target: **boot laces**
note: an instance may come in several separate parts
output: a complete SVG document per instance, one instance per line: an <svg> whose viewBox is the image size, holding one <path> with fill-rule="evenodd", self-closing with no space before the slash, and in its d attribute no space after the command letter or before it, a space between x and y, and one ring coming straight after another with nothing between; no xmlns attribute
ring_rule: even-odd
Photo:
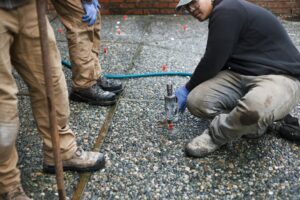
<svg viewBox="0 0 300 200"><path fill-rule="evenodd" d="M78 147L75 152L75 154L77 157L81 157L83 154L84 150L80 147Z"/></svg>
<svg viewBox="0 0 300 200"><path fill-rule="evenodd" d="M100 94L104 95L108 95L111 93L107 91L105 91L96 84L92 86L92 90L94 90L94 92Z"/></svg>

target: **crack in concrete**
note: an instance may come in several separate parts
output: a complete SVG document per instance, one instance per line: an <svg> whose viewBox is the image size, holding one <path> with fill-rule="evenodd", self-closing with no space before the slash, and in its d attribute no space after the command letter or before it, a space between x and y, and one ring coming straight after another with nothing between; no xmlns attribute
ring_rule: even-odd
<svg viewBox="0 0 300 200"><path fill-rule="evenodd" d="M113 116L116 111L117 106L119 103L119 99L118 102L113 106L109 109L106 115L103 125L102 125L97 138L94 144L93 151L99 152L100 150L101 145L102 145L107 133L112 120ZM92 174L91 172L87 173L84 173L80 174L80 176L79 181L73 194L72 200L80 200L83 193L90 178Z"/></svg>
<svg viewBox="0 0 300 200"><path fill-rule="evenodd" d="M146 33L150 33L151 21L152 20L148 20L146 24L145 25L144 32L143 30L143 35L141 39L142 42L137 43L139 44L139 45L136 50L131 60L128 68L125 72L127 73L131 71L135 65L135 62L137 59L141 54L143 48L145 44L143 41L144 37L145 37Z"/></svg>

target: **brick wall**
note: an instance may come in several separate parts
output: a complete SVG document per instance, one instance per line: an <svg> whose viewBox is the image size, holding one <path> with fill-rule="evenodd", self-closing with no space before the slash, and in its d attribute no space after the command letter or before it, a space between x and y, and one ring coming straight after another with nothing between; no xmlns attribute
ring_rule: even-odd
<svg viewBox="0 0 300 200"><path fill-rule="evenodd" d="M178 2L178 0L100 0L101 4L103 7L102 13L107 14L159 14L175 14L174 9L176 6Z"/></svg>
<svg viewBox="0 0 300 200"><path fill-rule="evenodd" d="M104 14L124 14L128 15L133 14L143 15L154 14L173 14L175 13L174 9L177 4L178 0L99 0L102 6L101 13ZM275 14L281 16L300 16L300 0L248 0L266 8L270 10ZM53 8L49 5L50 10Z"/></svg>
<svg viewBox="0 0 300 200"><path fill-rule="evenodd" d="M248 0L250 1L268 9L274 13L275 14L281 16L300 16L300 0Z"/></svg>

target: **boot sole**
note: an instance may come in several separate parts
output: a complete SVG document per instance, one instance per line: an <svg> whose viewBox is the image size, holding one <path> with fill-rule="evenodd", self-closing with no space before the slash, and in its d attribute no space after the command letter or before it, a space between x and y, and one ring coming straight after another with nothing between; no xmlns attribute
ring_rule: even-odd
<svg viewBox="0 0 300 200"><path fill-rule="evenodd" d="M78 102L82 102L87 103L93 105L106 106L110 106L115 104L116 102L116 100L108 101L94 101L89 99L76 94L71 94L69 97L70 100Z"/></svg>
<svg viewBox="0 0 300 200"><path fill-rule="evenodd" d="M87 172L94 172L104 168L105 166L105 161L97 165L90 167L80 168L76 167L66 166L63 167L63 171L69 171L82 173ZM55 166L44 165L43 168L43 172L46 173L51 174L55 174L56 170L55 171Z"/></svg>
<svg viewBox="0 0 300 200"><path fill-rule="evenodd" d="M217 149L218 151L220 147L210 152L204 152L199 154L195 153L196 152L192 150L187 147L187 144L184 149L185 155L189 157L196 158L202 158L208 156L213 153L217 151Z"/></svg>

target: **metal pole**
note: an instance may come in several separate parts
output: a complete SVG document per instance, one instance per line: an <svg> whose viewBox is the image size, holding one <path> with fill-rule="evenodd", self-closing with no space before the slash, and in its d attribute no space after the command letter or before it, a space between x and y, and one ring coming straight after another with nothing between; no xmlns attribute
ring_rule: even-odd
<svg viewBox="0 0 300 200"><path fill-rule="evenodd" d="M37 0L37 8L38 20L40 36L41 49L42 55L42 60L44 76L46 88L46 92L48 104L48 108L50 128L52 142L53 150L55 165L56 177L58 189L59 199L64 200L66 199L66 195L64 185L64 180L63 169L60 151L60 144L58 131L56 117L56 112L54 100L53 96L53 90L52 73L50 67L48 40L48 36L46 18L46 6L47 0Z"/></svg>

